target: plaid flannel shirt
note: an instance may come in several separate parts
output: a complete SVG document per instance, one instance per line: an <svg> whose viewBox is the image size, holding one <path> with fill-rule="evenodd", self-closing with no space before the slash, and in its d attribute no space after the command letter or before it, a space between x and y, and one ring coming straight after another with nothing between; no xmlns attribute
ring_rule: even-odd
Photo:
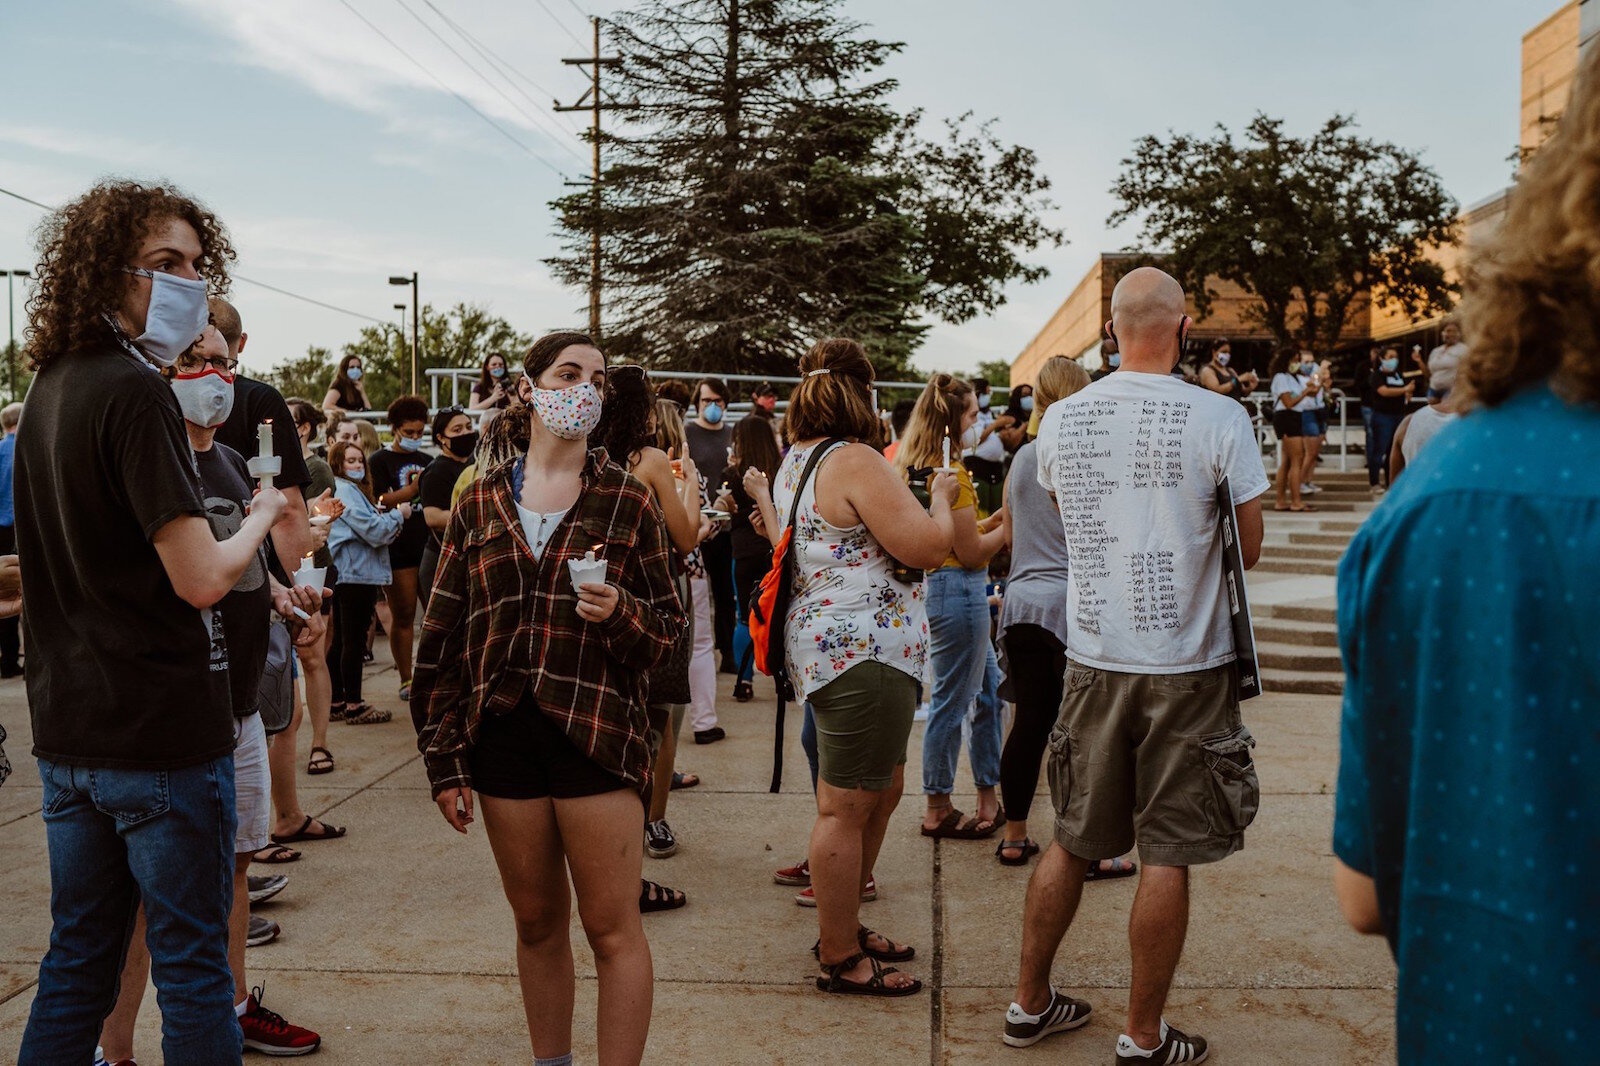
<svg viewBox="0 0 1600 1066"><path fill-rule="evenodd" d="M484 716L509 712L528 694L587 757L646 793L650 779L650 756L646 736L647 671L666 655L689 623L669 573L669 545L662 515L647 488L596 448L587 454L580 496L536 562L511 498L513 462L504 464L465 491L454 511L443 542L417 654L412 697L420 721L418 743L435 797L446 788L472 786L468 758ZM604 623L585 622L576 612L577 599L566 563L592 549L609 564L607 581L620 591L616 612Z"/></svg>

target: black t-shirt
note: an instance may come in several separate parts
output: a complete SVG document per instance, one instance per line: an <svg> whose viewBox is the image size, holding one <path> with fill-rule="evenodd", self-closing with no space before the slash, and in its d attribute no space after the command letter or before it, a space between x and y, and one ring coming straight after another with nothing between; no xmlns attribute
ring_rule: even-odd
<svg viewBox="0 0 1600 1066"><path fill-rule="evenodd" d="M214 439L247 459L258 453L258 427L265 420L272 419L273 454L282 457L282 473L274 479L275 487L305 489L311 479L303 455L293 416L281 394L269 384L238 375L234 382L235 400L229 417L218 429Z"/></svg>
<svg viewBox="0 0 1600 1066"><path fill-rule="evenodd" d="M1381 370L1374 370L1370 376L1371 407L1376 412L1393 415L1405 415L1407 408L1407 400L1404 395L1386 396L1380 395L1378 391L1379 387L1403 388L1407 382L1398 369L1392 372L1385 372Z"/></svg>
<svg viewBox="0 0 1600 1066"><path fill-rule="evenodd" d="M391 492L411 484L419 478L430 463L432 457L424 452L405 452L386 447L371 455L368 462L375 497ZM389 547L392 568L400 569L414 568L419 565L423 549L430 535L420 507L414 507L412 515L406 522L400 535Z"/></svg>
<svg viewBox="0 0 1600 1066"><path fill-rule="evenodd" d="M218 669L218 629L221 637L221 669L228 672L232 711L236 718L247 717L256 711L260 682L267 654L269 618L272 605L265 550L258 550L257 556L232 589L212 610L213 640L212 670ZM238 533L255 487L243 458L228 446L214 442L212 449L195 454L205 495L208 520L219 543Z"/></svg>
<svg viewBox="0 0 1600 1066"><path fill-rule="evenodd" d="M203 491L176 398L158 373L117 347L60 355L37 374L28 395L28 415L17 437L15 474L16 530L26 608L22 621L28 652L27 687L36 756L77 766L138 769L177 769L231 753L234 745L227 678L209 671L210 637L201 612L177 596L151 540L155 533L180 516L206 514Z"/></svg>
<svg viewBox="0 0 1600 1066"><path fill-rule="evenodd" d="M732 553L735 558L753 558L770 557L773 547L767 537L755 531L749 517L757 510L754 501L744 489L740 472L730 466L724 473L723 478L736 510L729 525Z"/></svg>
<svg viewBox="0 0 1600 1066"><path fill-rule="evenodd" d="M442 454L430 463L421 475L418 501L419 508L432 507L450 511L453 489L462 472L471 464ZM443 540L438 533L432 533L432 541L437 548Z"/></svg>

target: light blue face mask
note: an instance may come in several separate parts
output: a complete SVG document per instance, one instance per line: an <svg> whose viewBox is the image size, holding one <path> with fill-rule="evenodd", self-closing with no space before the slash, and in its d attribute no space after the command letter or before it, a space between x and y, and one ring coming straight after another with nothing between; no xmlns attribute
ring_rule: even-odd
<svg viewBox="0 0 1600 1066"><path fill-rule="evenodd" d="M1034 410L1034 399L1032 395L1021 397L1020 405L1023 412L1030 413Z"/></svg>
<svg viewBox="0 0 1600 1066"><path fill-rule="evenodd" d="M708 422L714 425L720 423L724 415L724 411L722 405L718 403L712 402L706 404L703 414L704 419Z"/></svg>
<svg viewBox="0 0 1600 1066"><path fill-rule="evenodd" d="M150 279L151 289L144 331L132 342L150 361L163 368L171 367L182 353L194 343L207 323L209 316L205 281L182 278L163 272L127 267L126 272Z"/></svg>
<svg viewBox="0 0 1600 1066"><path fill-rule="evenodd" d="M499 379L503 377L505 373L505 368L503 367L495 367L490 369L490 376L494 379Z"/></svg>
<svg viewBox="0 0 1600 1066"><path fill-rule="evenodd" d="M1399 363L1398 359L1389 358L1381 361L1380 366L1384 372L1394 372L1398 367Z"/></svg>
<svg viewBox="0 0 1600 1066"><path fill-rule="evenodd" d="M1107 357L1108 364L1113 370L1120 366L1120 353L1112 353Z"/></svg>
<svg viewBox="0 0 1600 1066"><path fill-rule="evenodd" d="M398 437L398 442L401 449L405 451L414 453L423 449L423 442L420 438Z"/></svg>
<svg viewBox="0 0 1600 1066"><path fill-rule="evenodd" d="M1301 363L1301 373L1305 375L1311 375L1316 369L1316 365L1314 362L1306 361Z"/></svg>
<svg viewBox="0 0 1600 1066"><path fill-rule="evenodd" d="M365 476L365 468L361 467L353 470L348 469L344 472L344 476L351 481L360 482Z"/></svg>
<svg viewBox="0 0 1600 1066"><path fill-rule="evenodd" d="M350 366L346 372L350 381L358 381L362 378L363 372L361 367L357 366Z"/></svg>

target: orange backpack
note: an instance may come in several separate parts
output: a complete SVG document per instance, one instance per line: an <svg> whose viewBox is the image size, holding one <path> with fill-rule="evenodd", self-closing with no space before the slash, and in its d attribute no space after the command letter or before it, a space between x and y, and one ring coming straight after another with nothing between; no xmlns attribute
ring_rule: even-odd
<svg viewBox="0 0 1600 1066"><path fill-rule="evenodd" d="M786 703L796 698L795 688L789 675L785 646L785 629L793 582L790 552L800 502L805 487L821 459L836 445L844 442L844 438L831 438L816 447L806 464L796 486L788 522L773 550L771 567L761 582L751 607L748 623L757 667L763 674L773 677L778 695L773 776L770 791L777 792L781 783L784 714Z"/></svg>

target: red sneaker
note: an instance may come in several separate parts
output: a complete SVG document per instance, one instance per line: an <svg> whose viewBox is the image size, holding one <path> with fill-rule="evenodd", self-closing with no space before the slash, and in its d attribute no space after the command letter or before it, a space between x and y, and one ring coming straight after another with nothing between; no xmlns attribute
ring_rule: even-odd
<svg viewBox="0 0 1600 1066"><path fill-rule="evenodd" d="M809 886L811 882L809 866L809 859L804 859L802 862L793 866L779 869L774 873L774 882L780 885L799 887Z"/></svg>
<svg viewBox="0 0 1600 1066"><path fill-rule="evenodd" d="M290 1024L280 1015L261 1006L260 1000L265 986L257 986L249 996L247 1010L239 1019L243 1032L243 1045L246 1050L252 1050L273 1056L299 1056L317 1051L320 1046L320 1036L310 1030Z"/></svg>
<svg viewBox="0 0 1600 1066"><path fill-rule="evenodd" d="M813 887L808 887L795 896L795 902L800 906L813 908L817 906ZM869 878L860 898L861 903L871 902L877 900L877 892L875 878Z"/></svg>

